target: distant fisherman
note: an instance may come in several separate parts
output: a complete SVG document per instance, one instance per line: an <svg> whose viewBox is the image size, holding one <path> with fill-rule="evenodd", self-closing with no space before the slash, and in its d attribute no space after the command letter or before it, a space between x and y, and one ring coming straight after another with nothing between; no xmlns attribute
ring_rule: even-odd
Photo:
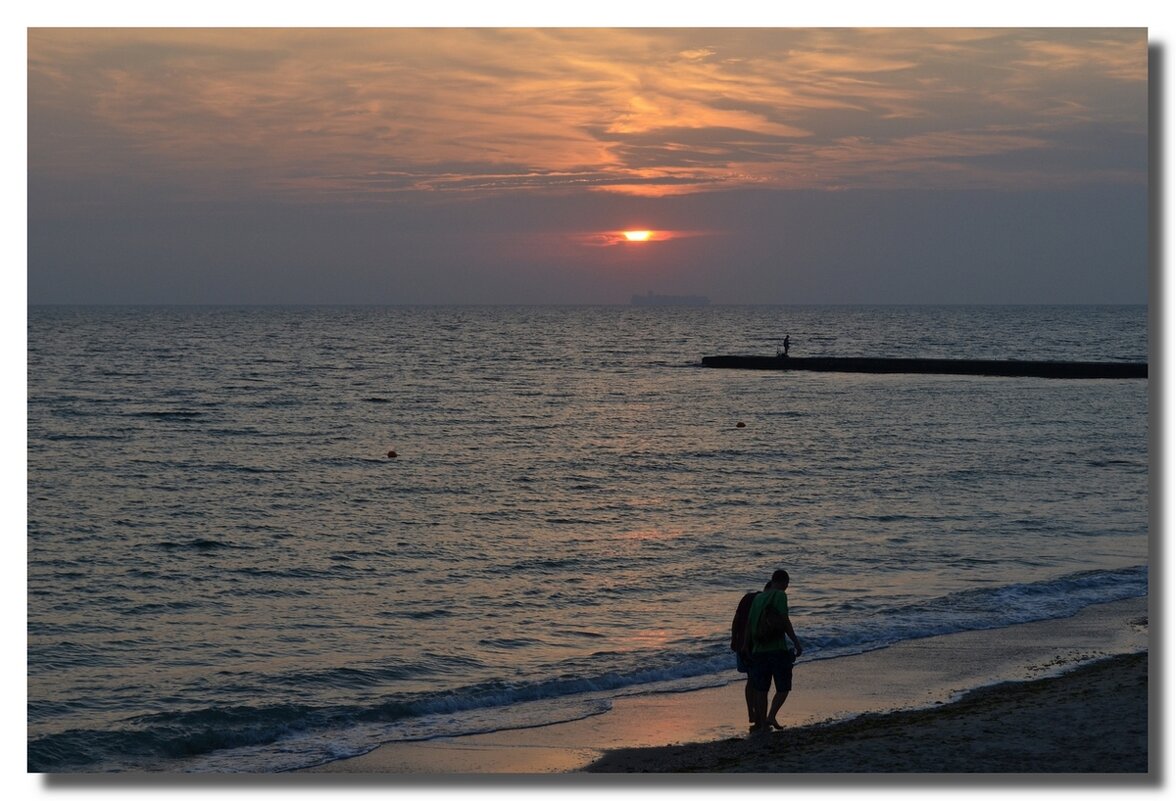
<svg viewBox="0 0 1176 801"><path fill-rule="evenodd" d="M778 356L781 356L787 358L789 354L790 342L790 336L786 335L783 341L782 346L782 350L778 350Z"/></svg>

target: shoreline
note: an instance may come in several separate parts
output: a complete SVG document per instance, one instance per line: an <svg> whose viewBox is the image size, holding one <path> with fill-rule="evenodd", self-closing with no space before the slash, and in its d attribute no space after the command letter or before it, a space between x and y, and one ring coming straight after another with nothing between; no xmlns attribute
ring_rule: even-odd
<svg viewBox="0 0 1176 801"><path fill-rule="evenodd" d="M1064 725L1049 713L1062 702L1048 686L1088 695L1105 689L1085 676L1080 665L1103 666L1115 691L1109 703L1138 705L1139 682L1143 688L1143 714L1116 714L1124 725L1143 727L1143 766L1147 765L1147 698L1148 598L1140 597L1091 606L1069 618L1020 624L1001 629L955 633L908 641L863 654L797 663L793 691L779 717L786 731L775 735L747 736L742 677L731 670L732 681L725 686L677 693L656 693L618 698L609 712L588 718L532 728L420 741L386 743L365 754L305 769L300 773L448 775L598 772L791 771L786 763L762 759L756 748L786 741L798 731L841 737L867 737L894 725L894 715L957 715L967 693L992 691L1013 681L1029 687L1018 719L1026 726L1044 720L1045 731L1026 743L1048 742L1086 728L1097 746L1106 721L1094 717L1084 724L1081 703ZM911 754L887 768L887 772L921 772L919 754ZM840 762L813 762L808 772L851 772ZM976 707L962 715L965 722L985 719ZM847 734L844 725L866 727L866 733ZM1135 654L1135 662L1106 659ZM975 769L1002 773L998 766ZM929 758L937 752L927 743Z"/></svg>
<svg viewBox="0 0 1176 801"><path fill-rule="evenodd" d="M582 770L588 773L760 773L843 774L847 773L1010 774L1147 774L1149 770L1148 729L1148 653L1109 656L1054 677L981 687L948 704L927 709L868 714L838 723L812 725L763 736L684 745L612 750Z"/></svg>

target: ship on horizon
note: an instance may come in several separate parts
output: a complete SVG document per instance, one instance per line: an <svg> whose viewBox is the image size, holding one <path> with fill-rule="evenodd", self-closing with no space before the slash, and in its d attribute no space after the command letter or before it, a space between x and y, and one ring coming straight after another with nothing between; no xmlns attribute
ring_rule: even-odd
<svg viewBox="0 0 1176 801"><path fill-rule="evenodd" d="M704 306L709 305L710 301L708 297L700 295L670 295L656 294L649 290L645 295L633 294L631 304L635 306Z"/></svg>

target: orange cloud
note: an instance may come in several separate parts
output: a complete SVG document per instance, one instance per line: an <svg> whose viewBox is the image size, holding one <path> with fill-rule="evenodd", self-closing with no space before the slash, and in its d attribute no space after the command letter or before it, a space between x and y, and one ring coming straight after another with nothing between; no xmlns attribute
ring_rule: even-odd
<svg viewBox="0 0 1176 801"><path fill-rule="evenodd" d="M595 191L657 196L744 187L959 186L1067 185L1087 181L1146 181L1146 172L1101 163L1108 130L1146 140L1147 44L1143 29L1114 30L528 29L280 29L32 29L29 33L29 163L31 175L63 180L128 173L197 198L260 194L295 200L376 200L403 196ZM1025 154L1055 154L1026 171Z"/></svg>

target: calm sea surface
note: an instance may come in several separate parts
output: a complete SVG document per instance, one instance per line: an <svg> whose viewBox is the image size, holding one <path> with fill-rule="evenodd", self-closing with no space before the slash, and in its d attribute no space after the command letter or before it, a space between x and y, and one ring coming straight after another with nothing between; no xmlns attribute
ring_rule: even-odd
<svg viewBox="0 0 1176 801"><path fill-rule="evenodd" d="M699 308L556 307L302 308L31 307L28 330L28 769L35 771L272 771L307 766L369 750L379 743L530 725L599 713L618 695L713 685L736 679L726 641L734 605L778 566L789 569L794 620L809 658L829 657L932 634L1069 615L1092 603L1145 595L1148 588L1148 381L748 372L698 368L704 354L773 352L787 332L794 354L1144 361L1148 357L1147 307L716 307Z"/></svg>

